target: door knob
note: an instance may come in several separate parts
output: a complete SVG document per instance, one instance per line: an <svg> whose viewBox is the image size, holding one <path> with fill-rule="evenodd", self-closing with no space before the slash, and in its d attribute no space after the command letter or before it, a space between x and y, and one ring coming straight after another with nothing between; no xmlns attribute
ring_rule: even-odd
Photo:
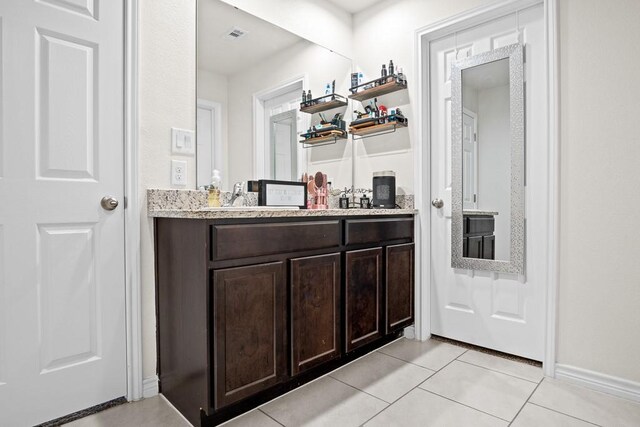
<svg viewBox="0 0 640 427"><path fill-rule="evenodd" d="M101 205L105 210L110 211L115 210L119 203L117 199L112 196L104 196L101 201Z"/></svg>
<svg viewBox="0 0 640 427"><path fill-rule="evenodd" d="M439 209L443 207L444 205L444 203L442 199L441 199L435 198L437 199L433 199L431 203L435 208Z"/></svg>

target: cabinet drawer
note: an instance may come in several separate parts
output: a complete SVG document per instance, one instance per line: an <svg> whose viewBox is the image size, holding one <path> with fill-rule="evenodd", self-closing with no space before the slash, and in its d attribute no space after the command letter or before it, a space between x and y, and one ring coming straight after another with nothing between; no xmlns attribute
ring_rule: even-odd
<svg viewBox="0 0 640 427"><path fill-rule="evenodd" d="M402 239L413 239L414 233L414 222L413 218L397 218L393 219L369 219L345 220L345 245L372 243L379 244L378 242Z"/></svg>
<svg viewBox="0 0 640 427"><path fill-rule="evenodd" d="M338 219L334 221L316 221L258 224L216 225L212 225L212 261L252 257L326 248L339 247L341 238L340 233L340 223Z"/></svg>
<svg viewBox="0 0 640 427"><path fill-rule="evenodd" d="M495 226L495 221L493 216L487 217L468 217L468 234L493 234Z"/></svg>

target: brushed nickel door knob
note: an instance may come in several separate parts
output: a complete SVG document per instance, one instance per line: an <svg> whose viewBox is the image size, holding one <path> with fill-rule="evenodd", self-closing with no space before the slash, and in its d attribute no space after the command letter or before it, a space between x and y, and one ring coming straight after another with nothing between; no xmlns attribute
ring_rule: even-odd
<svg viewBox="0 0 640 427"><path fill-rule="evenodd" d="M112 210L116 209L119 203L117 199L112 196L106 196L102 198L101 203L102 208L108 211L112 211Z"/></svg>
<svg viewBox="0 0 640 427"><path fill-rule="evenodd" d="M441 199L435 198L437 199L433 199L431 203L435 208L439 209L443 207L444 205L444 203L442 199Z"/></svg>

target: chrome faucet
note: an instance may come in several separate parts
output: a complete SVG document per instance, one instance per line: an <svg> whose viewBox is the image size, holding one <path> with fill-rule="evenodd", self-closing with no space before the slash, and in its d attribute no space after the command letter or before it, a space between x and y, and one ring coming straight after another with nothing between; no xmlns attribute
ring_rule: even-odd
<svg viewBox="0 0 640 427"><path fill-rule="evenodd" d="M225 206L233 206L236 199L240 197L242 197L244 202L244 183L242 182L236 182L233 187L232 196L230 200Z"/></svg>

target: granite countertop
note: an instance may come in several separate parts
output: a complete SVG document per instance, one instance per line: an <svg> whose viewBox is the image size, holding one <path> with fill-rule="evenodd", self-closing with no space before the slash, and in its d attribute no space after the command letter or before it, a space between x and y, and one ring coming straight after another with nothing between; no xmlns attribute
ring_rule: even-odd
<svg viewBox="0 0 640 427"><path fill-rule="evenodd" d="M475 210L463 210L463 215L472 216L497 216L499 213L497 211L493 211L481 210L473 209Z"/></svg>
<svg viewBox="0 0 640 427"><path fill-rule="evenodd" d="M416 214L418 210L412 209L301 209L271 209L261 208L257 209L250 206L240 209L228 210L221 208L185 209L160 209L149 211L149 217L200 219L219 219L242 218L267 218L290 217L312 217L335 216L399 215L408 214Z"/></svg>
<svg viewBox="0 0 640 427"><path fill-rule="evenodd" d="M200 190L179 190L147 189L147 213L149 217L209 219L250 218L306 217L341 216L396 215L416 214L413 203L413 196L403 196L396 199L403 208L397 209L339 209L335 208L319 210L303 209L270 209L263 206L257 206L257 197L255 193L245 195L245 207L231 209L207 207L207 192ZM221 203L227 203L232 195L228 192L222 192L221 197ZM337 207L337 198L331 197L330 202L330 207Z"/></svg>

